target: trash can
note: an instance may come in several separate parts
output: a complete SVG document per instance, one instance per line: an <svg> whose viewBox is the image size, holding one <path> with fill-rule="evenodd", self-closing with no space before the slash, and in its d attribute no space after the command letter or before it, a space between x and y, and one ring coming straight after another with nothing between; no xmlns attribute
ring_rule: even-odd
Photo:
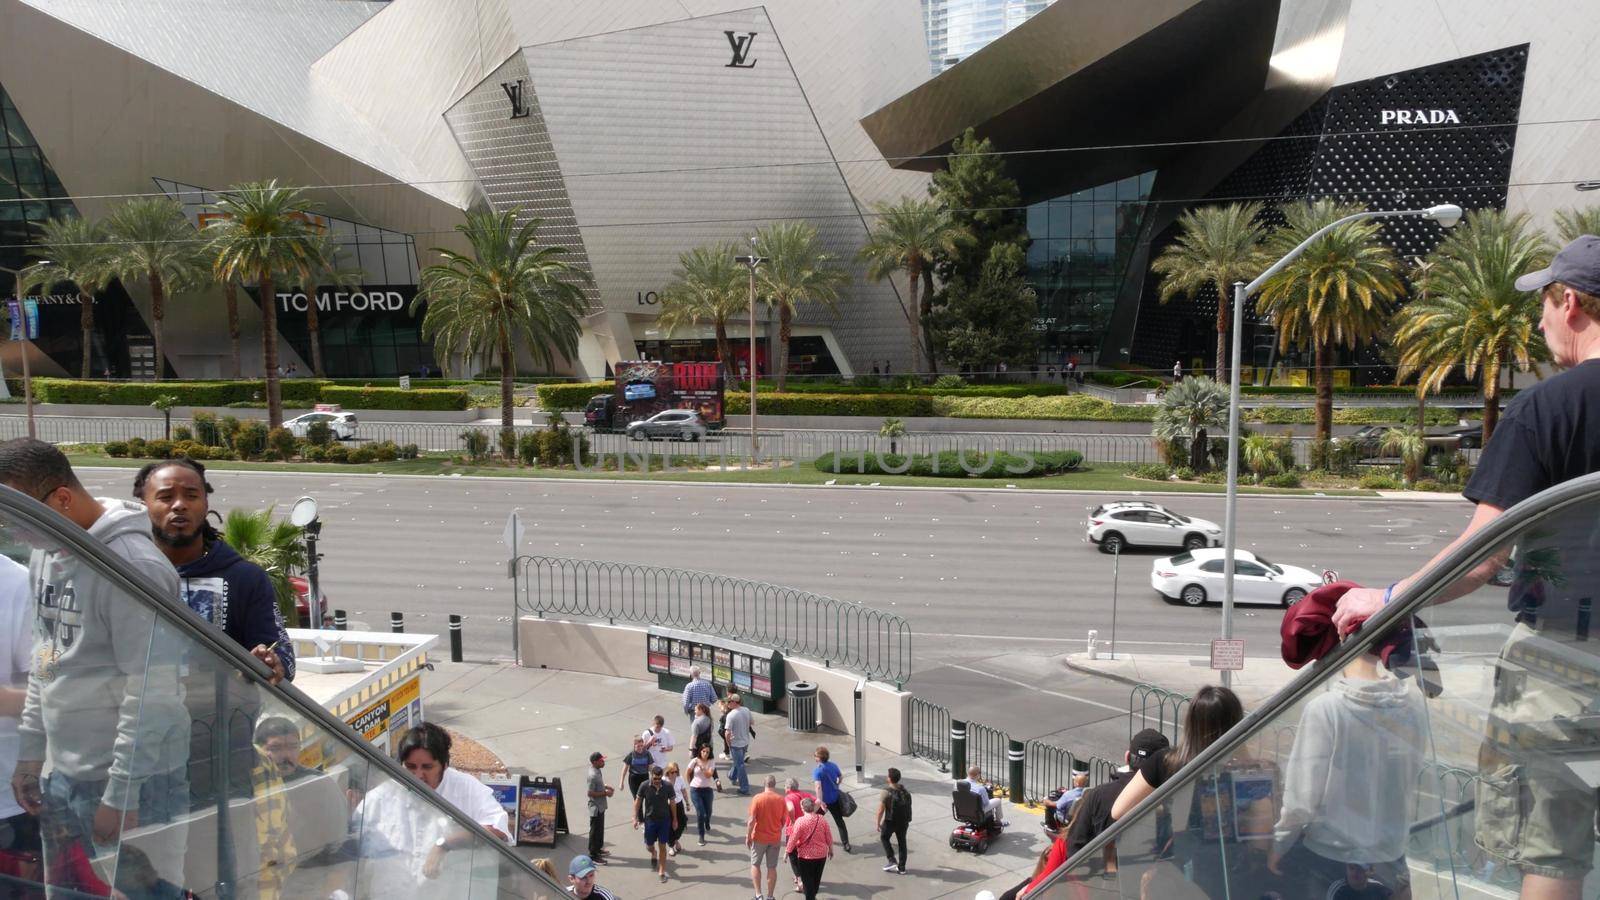
<svg viewBox="0 0 1600 900"><path fill-rule="evenodd" d="M789 682L786 687L788 702L788 717L790 730L800 732L816 732L818 723L818 685L807 681Z"/></svg>

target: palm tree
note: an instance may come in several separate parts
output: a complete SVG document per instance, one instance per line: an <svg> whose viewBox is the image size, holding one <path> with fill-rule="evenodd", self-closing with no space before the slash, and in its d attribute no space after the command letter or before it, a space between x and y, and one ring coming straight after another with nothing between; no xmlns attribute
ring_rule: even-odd
<svg viewBox="0 0 1600 900"><path fill-rule="evenodd" d="M815 303L831 311L837 308L840 288L849 281L849 274L836 265L836 258L822 250L815 227L805 222L781 222L759 229L757 235L760 251L768 258L758 271L758 280L770 303L776 306L779 318L777 373L777 386L779 391L785 389L789 358L788 350L796 307L803 302Z"/></svg>
<svg viewBox="0 0 1600 900"><path fill-rule="evenodd" d="M1454 367L1463 366L1468 377L1479 377L1484 403L1483 441L1489 441L1498 419L1500 375L1509 364L1527 371L1550 357L1538 329L1542 306L1541 295L1517 290L1514 283L1519 274L1547 265L1552 249L1544 236L1531 228L1527 214L1510 215L1498 210L1480 210L1469 213L1463 223L1449 234L1432 255L1434 266L1427 298L1409 303L1400 316L1395 338L1402 348L1400 374L1418 373L1419 389L1437 390Z"/></svg>
<svg viewBox="0 0 1600 900"><path fill-rule="evenodd" d="M911 310L905 312L915 353L922 358L930 372L934 363L931 345L924 340L931 311L931 284L924 284L924 277L931 272L934 259L941 254L954 254L964 231L936 201L906 198L895 204L880 203L876 207L876 222L859 254L867 264L867 276L874 280L880 280L898 271L906 272Z"/></svg>
<svg viewBox="0 0 1600 900"><path fill-rule="evenodd" d="M1152 435L1166 446L1175 446L1181 442L1188 447L1189 466L1199 472L1208 468L1209 454L1208 430L1226 426L1229 404L1228 390L1211 378L1201 376L1181 379L1166 392L1155 414Z"/></svg>
<svg viewBox="0 0 1600 900"><path fill-rule="evenodd" d="M300 189L281 187L274 181L239 184L224 192L214 206L224 215L207 227L216 279L255 280L262 314L263 365L265 375L269 430L282 427L282 411L278 364L275 280L279 275L303 281L305 273L315 265L319 238L305 216L312 206Z"/></svg>
<svg viewBox="0 0 1600 900"><path fill-rule="evenodd" d="M424 302L428 305L422 324L423 337L433 340L442 358L460 354L498 358L500 364L502 432L513 428L513 395L516 345L520 340L536 361L550 366L555 351L570 359L575 356L586 302L579 283L587 279L581 271L558 257L568 252L563 247L536 247L536 232L542 221L534 217L519 226L520 207L501 212L481 211L469 213L465 223L456 227L473 248L470 256L435 247L444 261L424 269L417 299L412 304L413 315Z"/></svg>
<svg viewBox="0 0 1600 900"><path fill-rule="evenodd" d="M274 520L273 507L258 511L234 508L226 515L221 531L222 539L244 558L265 570L273 586L280 612L285 622L296 623L296 596L288 576L306 568L307 558L301 530L286 520Z"/></svg>
<svg viewBox="0 0 1600 900"><path fill-rule="evenodd" d="M1600 206L1591 206L1583 208L1573 208L1557 210L1554 215L1557 238L1563 246L1583 234L1600 235Z"/></svg>
<svg viewBox="0 0 1600 900"><path fill-rule="evenodd" d="M106 243L105 229L101 224L80 218L57 218L40 223L41 236L32 252L40 261L25 268L19 276L20 286L24 292L37 288L47 290L59 284L71 284L75 288L80 306L80 324L82 335L81 378L92 377L91 357L94 322L94 295L104 288L113 276L110 264L111 246Z"/></svg>
<svg viewBox="0 0 1600 900"><path fill-rule="evenodd" d="M1262 204L1251 202L1196 207L1182 214L1178 220L1179 234L1152 263L1152 270L1162 276L1160 299L1163 304L1177 296L1194 297L1207 286L1213 287L1217 294L1216 345L1216 380L1227 381L1228 335L1233 282L1249 280L1268 265L1261 246L1266 232L1257 221L1262 211Z"/></svg>
<svg viewBox="0 0 1600 900"><path fill-rule="evenodd" d="M1419 428L1409 427L1394 427L1385 432L1381 444L1382 451L1387 454L1394 454L1400 456L1403 464L1405 481L1409 484L1414 484L1420 477L1428 452L1428 445L1423 433Z"/></svg>
<svg viewBox="0 0 1600 900"><path fill-rule="evenodd" d="M325 374L321 347L318 299L318 287L325 285L336 288L356 287L362 283L364 272L358 268L345 268L340 266L340 257L344 252L343 246L332 239L330 235L324 233L317 236L316 249L312 263L304 274L302 289L307 298L306 318L313 374L320 379Z"/></svg>
<svg viewBox="0 0 1600 900"><path fill-rule="evenodd" d="M1378 241L1380 226L1370 219L1342 224L1319 239L1264 286L1257 308L1276 317L1280 333L1280 348L1308 344L1314 349L1316 373L1316 438L1322 447L1331 437L1333 405L1332 356L1337 345L1352 348L1381 334L1388 323L1388 308L1405 290L1398 274L1399 263L1391 250ZM1325 225L1362 209L1325 199L1284 207L1285 225L1271 232L1265 245L1270 258L1280 258Z"/></svg>
<svg viewBox="0 0 1600 900"><path fill-rule="evenodd" d="M1258 481L1265 476L1279 474L1283 466L1283 439L1262 434L1251 434L1242 439L1240 460L1256 477Z"/></svg>
<svg viewBox="0 0 1600 900"><path fill-rule="evenodd" d="M115 246L110 264L116 276L126 284L137 278L144 277L151 295L151 329L154 342L156 380L163 378L165 367L164 344L164 316L168 291L178 292L190 288L201 279L204 265L194 229L185 217L182 205L175 200L164 197L151 197L131 200L117 207L106 221L107 237Z"/></svg>
<svg viewBox="0 0 1600 900"><path fill-rule="evenodd" d="M218 278L213 273L213 281L220 283L223 288L227 314L233 375L236 379L242 377L240 345L240 326L238 308L238 279L232 276Z"/></svg>
<svg viewBox="0 0 1600 900"><path fill-rule="evenodd" d="M747 310L748 293L745 286L746 275L734 258L740 251L732 242L696 247L679 255L679 269L674 274L674 280L661 292L658 324L670 335L684 326L708 321L713 325L719 360L724 366L726 383L731 386L737 381L732 345L727 332L728 321Z"/></svg>

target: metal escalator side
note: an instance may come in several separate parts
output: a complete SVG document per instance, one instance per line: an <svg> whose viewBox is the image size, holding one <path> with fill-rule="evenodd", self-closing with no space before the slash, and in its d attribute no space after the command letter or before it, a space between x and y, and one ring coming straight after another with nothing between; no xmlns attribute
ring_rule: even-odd
<svg viewBox="0 0 1600 900"><path fill-rule="evenodd" d="M0 764L15 790L1 788L0 888L29 896L46 886L51 896L125 896L314 897L556 898L565 890L291 684L269 685L265 667L174 596L166 596L105 542L24 494L0 487L0 662L9 659L10 691L0 691ZM7 715L8 698L22 709Z"/></svg>
<svg viewBox="0 0 1600 900"><path fill-rule="evenodd" d="M1408 889L1413 898L1501 897L1531 891L1540 880L1564 881L1592 898L1596 854L1596 790L1600 785L1600 635L1591 636L1592 604L1600 585L1600 474L1553 487L1508 511L1442 559L1361 629L1202 751L1109 829L1080 848L1027 898L1276 898L1314 900L1336 896L1387 896Z"/></svg>

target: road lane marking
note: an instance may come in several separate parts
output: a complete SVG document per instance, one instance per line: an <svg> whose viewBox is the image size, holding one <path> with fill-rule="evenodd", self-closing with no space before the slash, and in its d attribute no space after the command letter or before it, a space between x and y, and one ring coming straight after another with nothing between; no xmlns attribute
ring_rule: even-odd
<svg viewBox="0 0 1600 900"><path fill-rule="evenodd" d="M1075 702L1094 706L1123 714L1130 714L1130 710L1126 707L1120 707L1043 688L1003 676L958 664L951 664L950 668L993 679L1014 686L1023 688L1033 692L1040 693Z"/></svg>

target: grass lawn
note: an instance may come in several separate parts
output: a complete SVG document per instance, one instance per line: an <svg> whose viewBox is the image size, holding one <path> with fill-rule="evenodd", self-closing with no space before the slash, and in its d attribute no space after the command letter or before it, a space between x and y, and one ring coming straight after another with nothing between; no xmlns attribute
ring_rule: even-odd
<svg viewBox="0 0 1600 900"><path fill-rule="evenodd" d="M440 476L459 475L520 478L563 478L751 484L840 485L912 486L957 489L974 487L1072 490L1117 493L1223 493L1223 485L1160 482L1128 477L1129 464L1098 464L1060 475L1022 479L1013 476L949 478L908 476L865 476L820 472L808 463L770 470L711 472L681 468L670 471L628 472L508 466L460 462L444 456L427 456L418 459L366 464L287 463L226 460L207 460L205 466L220 471L316 472L334 475L353 472L398 475ZM1279 489L1242 485L1240 493L1289 495L1376 496L1374 491L1338 488ZM149 460L116 458L97 453L69 453L73 465L138 468Z"/></svg>

